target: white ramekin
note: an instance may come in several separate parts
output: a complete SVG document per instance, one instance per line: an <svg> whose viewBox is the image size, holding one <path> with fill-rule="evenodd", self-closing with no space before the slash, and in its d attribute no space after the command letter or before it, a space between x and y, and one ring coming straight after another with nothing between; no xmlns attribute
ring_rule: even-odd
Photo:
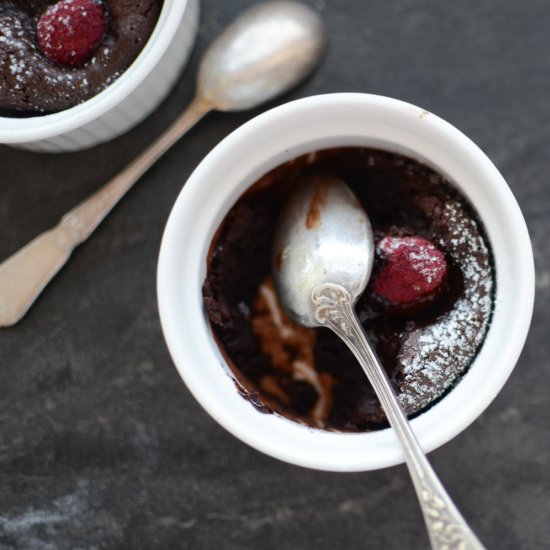
<svg viewBox="0 0 550 550"><path fill-rule="evenodd" d="M148 42L130 67L106 89L79 105L54 114L25 118L0 117L0 143L38 152L60 152L81 150L110 140L124 133L144 119L158 106L171 90L188 58L197 33L199 13L199 0L164 0L159 19Z"/></svg>
<svg viewBox="0 0 550 550"><path fill-rule="evenodd" d="M158 296L162 327L173 359L183 380L200 403L219 423L248 444L272 456L297 465L333 471L357 471L381 468L403 462L403 453L391 429L359 434L336 433L309 428L273 414L262 414L239 395L232 376L214 340L203 309L201 290L206 271L206 257L213 235L230 207L248 186L273 167L306 152L337 146L372 146L407 154L436 168L456 184L475 206L484 224L494 252L496 277L496 297L494 315L485 341L474 363L453 390L436 405L411 421L424 451L430 451L450 440L476 419L497 395L513 369L523 346L531 319L534 296L534 266L530 240L522 214L508 186L496 168L480 149L458 130L438 117L410 104L384 97L362 94L333 94L302 99L270 110L242 126L221 142L200 164L186 183L170 215L162 242L158 271Z"/></svg>

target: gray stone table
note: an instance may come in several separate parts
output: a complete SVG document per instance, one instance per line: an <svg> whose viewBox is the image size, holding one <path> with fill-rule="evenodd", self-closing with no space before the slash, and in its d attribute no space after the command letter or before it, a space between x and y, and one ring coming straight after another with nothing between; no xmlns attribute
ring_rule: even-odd
<svg viewBox="0 0 550 550"><path fill-rule="evenodd" d="M413 490L404 466L368 473L336 474L311 471L282 463L250 449L218 426L191 397L174 368L161 335L155 296L155 270L162 231L172 205L190 173L215 144L257 112L234 115L213 114L202 122L149 172L63 270L19 326L0 330L0 548L42 549L328 549L424 549L429 544ZM532 327L524 352L506 387L485 413L466 431L431 455L431 460L458 504L490 550L539 549L550 546L550 318L547 307L550 296L550 7L548 0L463 0L457 3L434 0L310 0L327 20L331 44L325 64L309 81L281 100L327 92L356 91L384 94L415 103L455 124L481 146L506 177L528 221L537 263L537 299ZM151 118L121 139L77 154L42 155L0 147L0 258L11 254L120 169L161 132L191 97L198 58L210 41L250 0L203 0L200 33L190 63L172 95Z"/></svg>

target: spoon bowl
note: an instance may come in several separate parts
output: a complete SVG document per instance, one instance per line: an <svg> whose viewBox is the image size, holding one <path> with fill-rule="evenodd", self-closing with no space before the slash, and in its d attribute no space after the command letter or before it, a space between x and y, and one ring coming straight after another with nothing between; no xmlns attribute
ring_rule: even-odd
<svg viewBox="0 0 550 550"><path fill-rule="evenodd" d="M315 69L323 55L326 41L323 23L319 15L305 5L288 1L272 1L248 9L217 38L207 51L199 68L197 83L198 94L213 105L216 110L227 111L238 111L253 108L288 91Z"/></svg>
<svg viewBox="0 0 550 550"><path fill-rule="evenodd" d="M316 308L311 298L315 289L326 283L336 283L347 289L353 305L365 289L371 273L374 255L374 244L370 222L364 210L347 185L339 178L326 174L315 174L298 182L282 213L275 233L273 266L274 278L278 294L288 316L302 326L313 327L322 325L316 317Z"/></svg>

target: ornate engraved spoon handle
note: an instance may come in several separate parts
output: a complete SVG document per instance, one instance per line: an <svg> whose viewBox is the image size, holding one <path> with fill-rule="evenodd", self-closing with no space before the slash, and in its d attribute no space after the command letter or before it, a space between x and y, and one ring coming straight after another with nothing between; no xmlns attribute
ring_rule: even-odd
<svg viewBox="0 0 550 550"><path fill-rule="evenodd" d="M379 360L369 344L355 313L350 295L342 286L328 283L316 287L312 294L312 300L316 307L316 317L319 323L333 330L348 346L359 361L381 402L390 423L402 444L408 468L414 484L428 530L432 548L439 550L483 550L483 546L468 526L442 485L423 452L398 401L397 397Z"/></svg>
<svg viewBox="0 0 550 550"><path fill-rule="evenodd" d="M111 210L125 194L152 165L185 133L213 107L200 97L196 97L188 107L158 139L122 171L97 191L63 216L59 224L52 229L41 234L17 252L0 264L0 327L10 326L16 323L22 318L45 287L67 261L75 247L86 240Z"/></svg>

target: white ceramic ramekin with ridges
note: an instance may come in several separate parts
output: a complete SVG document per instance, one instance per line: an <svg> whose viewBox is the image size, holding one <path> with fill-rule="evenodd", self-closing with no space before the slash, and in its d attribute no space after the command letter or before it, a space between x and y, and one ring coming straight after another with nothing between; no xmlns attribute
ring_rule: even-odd
<svg viewBox="0 0 550 550"><path fill-rule="evenodd" d="M61 152L81 150L110 140L124 133L148 116L165 98L174 85L188 58L197 33L199 14L199 0L164 0L158 21L146 45L128 69L107 88L88 100L76 106L54 114L25 118L0 117L0 142L24 149L42 152Z"/></svg>
<svg viewBox="0 0 550 550"><path fill-rule="evenodd" d="M384 97L364 94L332 94L295 101L268 111L242 126L221 142L200 164L186 183L170 215L162 242L158 271L158 297L162 326L172 357L181 376L195 397L218 422L243 441L272 456L302 466L335 471L355 471L381 468L403 462L403 452L391 429L365 433L339 433L310 428L274 414L262 414L239 394L231 373L213 337L203 306L201 288L206 274L208 250L214 234L228 211L242 193L262 175L279 165L302 154L320 149L343 146L368 146L403 153L424 162L448 177L474 205L485 227L495 258L496 290L494 313L485 341L473 364L452 390L436 404L412 420L411 424L424 450L428 452L447 442L471 424L495 398L514 368L526 338L531 318L534 298L534 268L531 244L524 219L512 193L497 169L480 149L460 131L438 117L410 104Z"/></svg>

